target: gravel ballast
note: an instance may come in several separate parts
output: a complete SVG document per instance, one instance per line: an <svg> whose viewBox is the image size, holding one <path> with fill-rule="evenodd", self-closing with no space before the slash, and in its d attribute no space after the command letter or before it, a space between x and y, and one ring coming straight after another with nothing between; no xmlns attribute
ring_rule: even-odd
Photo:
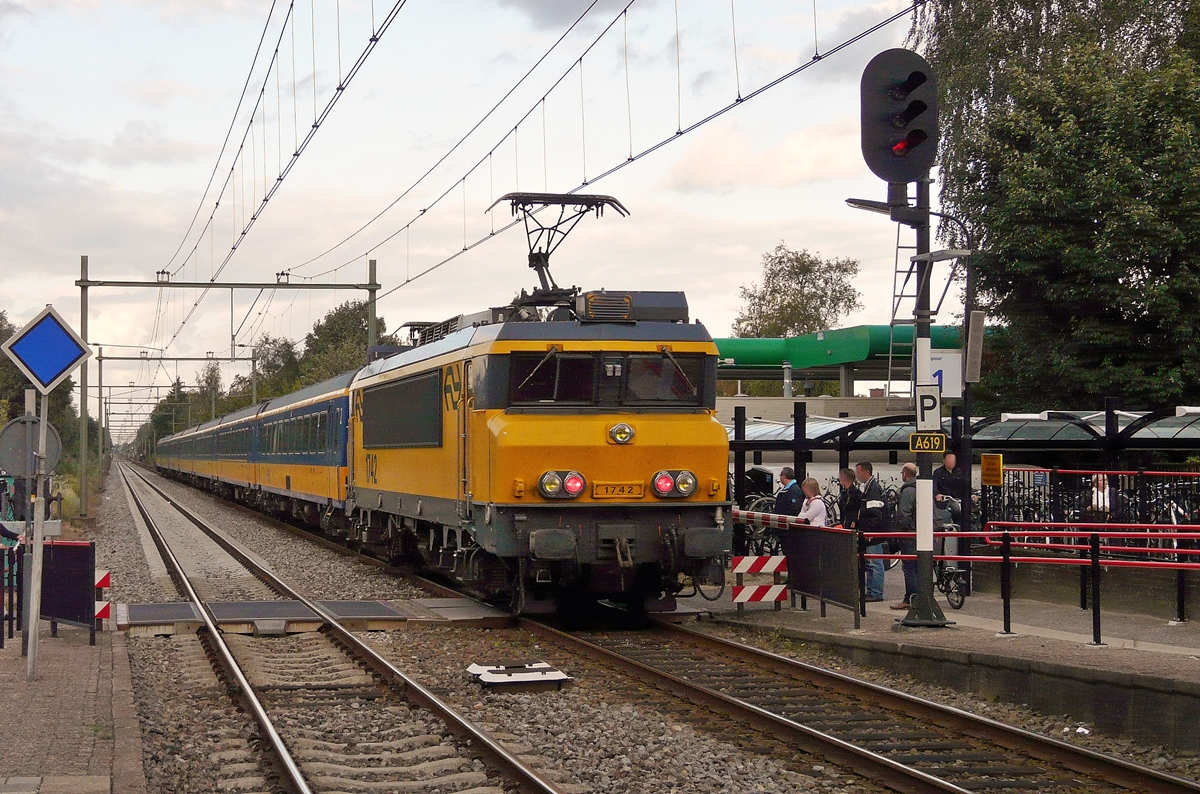
<svg viewBox="0 0 1200 794"><path fill-rule="evenodd" d="M415 675L442 698L506 742L534 766L552 770L581 791L668 794L675 792L822 792L826 794L875 791L872 784L774 740L634 680L620 672L536 640L518 629L430 628L405 632L374 632L364 635L380 652ZM485 690L464 672L470 662L496 663L517 660L545 660L574 677L575 684L557 692L514 694Z"/></svg>
<svg viewBox="0 0 1200 794"><path fill-rule="evenodd" d="M877 684L993 719L997 721L1183 777L1200 781L1200 755L1169 750L1160 746L1149 746L1096 733L1092 725L1076 721L1067 716L1042 714L1026 706L989 700L973 695L920 682L910 677L850 662L827 646L786 637L776 633L745 630L710 622L702 622L691 626L702 631Z"/></svg>
<svg viewBox="0 0 1200 794"><path fill-rule="evenodd" d="M283 579L309 596L321 600L400 600L427 597L426 593L398 577L376 566L369 565L305 539L286 528L277 526L273 520L198 490L147 472L147 477L171 496L260 557Z"/></svg>

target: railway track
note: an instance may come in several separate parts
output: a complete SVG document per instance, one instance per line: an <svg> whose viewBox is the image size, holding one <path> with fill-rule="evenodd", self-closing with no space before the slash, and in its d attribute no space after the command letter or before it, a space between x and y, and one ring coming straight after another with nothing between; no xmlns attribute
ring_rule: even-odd
<svg viewBox="0 0 1200 794"><path fill-rule="evenodd" d="M442 792L561 794L559 786L529 767L492 737L367 645L325 609L279 579L243 549L131 468L122 466L121 474L180 592L195 605L203 618L202 639L221 671L228 689L258 724L259 736L273 770L268 788L304 794L327 791L437 790ZM300 601L324 620L322 631L283 638L223 636L196 586L208 570L230 571L228 560L234 560L277 597ZM220 548L227 561L189 569L180 558L197 557L194 547L177 556L171 542L179 543L178 533L162 532L137 484L152 491Z"/></svg>
<svg viewBox="0 0 1200 794"><path fill-rule="evenodd" d="M1043 791L1053 794L1095 794L1132 791L1141 794L1176 794L1200 792L1200 784L897 691L696 631L661 623L645 631L565 632L536 621L523 619L520 625L549 642L602 661L704 707L768 733L901 792Z"/></svg>
<svg viewBox="0 0 1200 794"><path fill-rule="evenodd" d="M518 626L570 652L618 668L638 679L771 735L897 791L914 792L1025 791L1041 788L1053 794L1136 791L1151 794L1200 791L1200 784L851 677L681 627L658 623L652 630L567 633L533 620L522 619ZM323 543L342 554L361 555L329 540ZM413 577L424 586L442 587Z"/></svg>

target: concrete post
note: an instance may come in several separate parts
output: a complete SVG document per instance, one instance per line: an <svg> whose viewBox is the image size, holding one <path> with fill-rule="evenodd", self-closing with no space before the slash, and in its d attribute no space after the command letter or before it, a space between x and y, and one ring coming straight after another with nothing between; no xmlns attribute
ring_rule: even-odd
<svg viewBox="0 0 1200 794"><path fill-rule="evenodd" d="M368 280L370 285L368 299L368 353L371 346L377 345L377 308L376 304L378 288L376 277L376 260L372 259L368 263L369 267Z"/></svg>
<svg viewBox="0 0 1200 794"><path fill-rule="evenodd" d="M105 405L103 387L103 349L101 346L98 350L97 362L98 372L97 378L98 400L98 437L97 442L98 462L103 467L104 452L105 424L106 417L104 407Z"/></svg>
<svg viewBox="0 0 1200 794"><path fill-rule="evenodd" d="M88 363L85 359L80 368L80 421L79 444L79 483L80 487L79 502L80 518L86 518L88 513ZM88 255L81 255L81 308L80 335L84 343L88 343Z"/></svg>
<svg viewBox="0 0 1200 794"><path fill-rule="evenodd" d="M29 592L29 637L27 651L27 680L32 681L36 679L42 589L43 549L45 512L44 484L46 477L45 463L47 440L47 430L49 425L48 410L48 394L41 394L41 421L39 427L37 462L36 496L33 501L34 509L34 531L32 540L33 554Z"/></svg>

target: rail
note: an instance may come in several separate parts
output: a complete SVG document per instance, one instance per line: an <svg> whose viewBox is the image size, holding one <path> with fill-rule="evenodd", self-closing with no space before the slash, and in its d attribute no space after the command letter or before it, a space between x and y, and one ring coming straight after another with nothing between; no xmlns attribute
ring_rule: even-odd
<svg viewBox="0 0 1200 794"><path fill-rule="evenodd" d="M500 744L495 738L462 716L428 689L389 661L338 621L337 617L318 602L306 597L277 576L234 541L210 525L188 508L180 503L139 472L134 471L135 475L196 527L280 595L299 602L319 616L324 623L323 629L386 680L396 683L414 705L433 713L450 727L454 733L470 742L471 746L489 759L520 791L532 794L564 794L557 785L543 778Z"/></svg>
<svg viewBox="0 0 1200 794"><path fill-rule="evenodd" d="M654 623L653 630L585 637L523 617L520 625L544 640L601 661L738 722L785 739L789 744L846 766L897 791L961 793L986 788L1026 788L1037 773L1061 767L1093 779L1088 782L1141 792L1200 792L1200 784L879 685L733 641L662 622ZM837 704L848 716L843 724L825 704ZM1014 775L1013 762L1039 766ZM722 664L726 659L742 669L725 670ZM1038 780L1057 792L1055 781Z"/></svg>
<svg viewBox="0 0 1200 794"><path fill-rule="evenodd" d="M200 598L183 568L150 513L132 487L126 469L121 468L122 477L144 522L160 554L168 566L170 576L199 613L212 648L225 672L233 683L240 698L260 728L280 769L284 774L290 789L301 794L311 794L311 789L300 770L298 764L290 752L218 629L216 619L207 603Z"/></svg>

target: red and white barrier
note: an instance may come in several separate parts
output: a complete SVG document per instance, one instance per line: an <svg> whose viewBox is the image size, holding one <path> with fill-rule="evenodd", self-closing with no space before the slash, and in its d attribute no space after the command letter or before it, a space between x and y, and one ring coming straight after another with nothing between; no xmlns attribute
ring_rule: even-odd
<svg viewBox="0 0 1200 794"><path fill-rule="evenodd" d="M787 558L783 556L733 556L731 566L731 572L735 574L756 573L787 573Z"/></svg>
<svg viewBox="0 0 1200 794"><path fill-rule="evenodd" d="M733 523L748 525L761 528L783 529L808 526L803 519L795 516L782 515L771 513L755 512L734 508L731 510Z"/></svg>
<svg viewBox="0 0 1200 794"><path fill-rule="evenodd" d="M732 597L733 603L738 604L757 602L782 602L788 599L788 587L784 584L773 584L771 585L733 585L732 590Z"/></svg>
<svg viewBox="0 0 1200 794"><path fill-rule="evenodd" d="M98 569L94 571L95 579L95 611L94 618L97 622L96 627L97 631L102 630L101 620L108 619L112 617L110 600L102 600L104 595L103 590L111 588L111 571Z"/></svg>
<svg viewBox="0 0 1200 794"><path fill-rule="evenodd" d="M781 577L788 569L786 556L778 555L770 556L734 556L731 561L731 571L735 576L735 583L731 590L733 603L737 605L737 611L740 616L743 612L745 603L762 602L774 602L776 611L781 609L780 603L788 599L788 588ZM774 583L770 585L743 585L744 574L772 574Z"/></svg>

